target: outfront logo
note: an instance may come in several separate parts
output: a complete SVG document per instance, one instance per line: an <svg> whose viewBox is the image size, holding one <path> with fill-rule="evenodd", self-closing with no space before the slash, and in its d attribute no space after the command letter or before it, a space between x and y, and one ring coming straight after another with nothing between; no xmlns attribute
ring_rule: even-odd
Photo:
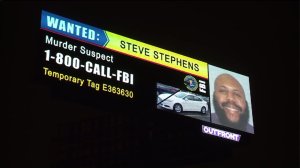
<svg viewBox="0 0 300 168"><path fill-rule="evenodd" d="M184 83L188 90L193 91L197 90L198 86L198 82L197 81L193 76L189 75L187 75L184 79Z"/></svg>

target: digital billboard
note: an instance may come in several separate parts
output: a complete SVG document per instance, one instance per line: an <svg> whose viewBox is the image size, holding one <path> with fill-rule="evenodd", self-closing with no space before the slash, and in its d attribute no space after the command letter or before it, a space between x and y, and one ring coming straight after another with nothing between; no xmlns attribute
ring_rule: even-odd
<svg viewBox="0 0 300 168"><path fill-rule="evenodd" d="M41 14L41 59L40 74L47 85L63 92L67 97L92 104L96 106L100 104L108 104L113 101L116 105L112 107L104 107L102 108L120 109L121 105L123 111L129 111L138 106L144 108L144 113L154 112L158 114L166 113L193 119L199 123L199 132L237 141L241 138L241 132L254 134L254 126L251 103L249 77L244 75L217 67L197 59L170 51L104 30L100 28L62 16L43 10Z"/></svg>
<svg viewBox="0 0 300 168"><path fill-rule="evenodd" d="M298 45L298 5L289 2L261 4L192 2L108 2L62 2L4 2L2 31L4 71L3 81L5 94L4 113L9 115L8 136L9 147L8 160L12 167L101 167L146 168L161 167L168 168L207 167L240 167L246 163L248 167L295 167L299 162L298 117L299 113L297 89L299 85L297 80L299 63Z"/></svg>

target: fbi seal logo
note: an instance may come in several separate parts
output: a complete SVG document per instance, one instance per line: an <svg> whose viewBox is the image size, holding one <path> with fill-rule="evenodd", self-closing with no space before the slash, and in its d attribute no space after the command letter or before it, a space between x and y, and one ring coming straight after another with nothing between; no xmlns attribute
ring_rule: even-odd
<svg viewBox="0 0 300 168"><path fill-rule="evenodd" d="M189 75L187 75L184 79L184 83L188 90L193 91L197 90L198 86L198 82L197 81L193 76Z"/></svg>

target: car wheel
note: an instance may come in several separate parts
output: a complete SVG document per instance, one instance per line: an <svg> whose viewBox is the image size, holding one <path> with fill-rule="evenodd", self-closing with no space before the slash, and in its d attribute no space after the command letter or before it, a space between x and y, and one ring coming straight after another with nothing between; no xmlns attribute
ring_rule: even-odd
<svg viewBox="0 0 300 168"><path fill-rule="evenodd" d="M181 105L179 104L175 104L173 108L174 111L179 113L183 111L181 110L183 110Z"/></svg>
<svg viewBox="0 0 300 168"><path fill-rule="evenodd" d="M206 108L204 107L201 108L201 113L204 114L206 113Z"/></svg>

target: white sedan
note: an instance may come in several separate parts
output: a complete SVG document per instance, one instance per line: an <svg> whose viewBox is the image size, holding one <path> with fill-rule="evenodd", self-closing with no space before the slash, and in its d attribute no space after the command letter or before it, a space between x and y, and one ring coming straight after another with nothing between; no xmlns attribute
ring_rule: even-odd
<svg viewBox="0 0 300 168"><path fill-rule="evenodd" d="M158 102L157 102L159 106L166 109L173 110L176 112L189 111L195 111L200 112L204 114L206 113L208 109L208 105L206 101L204 101L201 97L191 93L185 92L180 91L173 95L166 93L160 94L157 99Z"/></svg>

